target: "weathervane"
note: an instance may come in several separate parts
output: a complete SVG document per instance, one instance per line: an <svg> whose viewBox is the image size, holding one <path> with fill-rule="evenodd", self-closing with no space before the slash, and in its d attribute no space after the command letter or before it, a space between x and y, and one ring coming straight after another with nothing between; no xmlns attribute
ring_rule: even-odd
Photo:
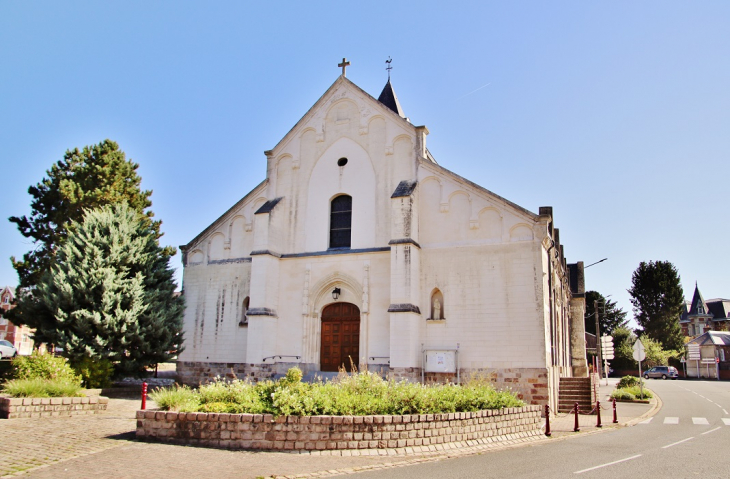
<svg viewBox="0 0 730 479"><path fill-rule="evenodd" d="M384 61L387 65L386 69L388 72L388 81L390 81L390 72L392 69L391 63L392 61L391 57L389 56L388 60Z"/></svg>
<svg viewBox="0 0 730 479"><path fill-rule="evenodd" d="M346 76L346 67L350 65L350 62L346 60L347 59L343 57L342 63L338 64L338 67L342 68L342 76Z"/></svg>

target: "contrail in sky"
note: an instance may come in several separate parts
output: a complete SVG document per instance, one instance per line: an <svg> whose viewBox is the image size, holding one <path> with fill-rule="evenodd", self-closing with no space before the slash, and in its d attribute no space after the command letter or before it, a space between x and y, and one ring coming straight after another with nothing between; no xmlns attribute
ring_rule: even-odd
<svg viewBox="0 0 730 479"><path fill-rule="evenodd" d="M457 98L457 100L463 99L464 98L490 85L492 83L490 82L466 94L461 97Z"/></svg>

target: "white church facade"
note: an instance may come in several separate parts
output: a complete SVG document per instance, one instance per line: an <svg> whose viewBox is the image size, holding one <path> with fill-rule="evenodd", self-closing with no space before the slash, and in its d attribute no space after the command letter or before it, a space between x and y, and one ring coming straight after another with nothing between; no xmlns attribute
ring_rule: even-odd
<svg viewBox="0 0 730 479"><path fill-rule="evenodd" d="M220 376L258 379L276 376L296 364L308 375L354 366L416 381L457 381L476 371L490 376L498 386L509 386L530 403L556 403L558 377L587 376L584 337L583 263L567 264L549 206L535 214L438 165L426 147L427 127L412 125L402 111L389 81L377 100L346 78L344 72L272 150L266 152L267 178L182 249L184 266L185 348L178 361L178 374L185 383L194 384Z"/></svg>

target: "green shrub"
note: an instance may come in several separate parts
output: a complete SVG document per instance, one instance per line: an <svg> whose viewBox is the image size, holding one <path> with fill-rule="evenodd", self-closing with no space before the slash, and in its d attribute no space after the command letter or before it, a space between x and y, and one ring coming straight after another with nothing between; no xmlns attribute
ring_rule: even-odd
<svg viewBox="0 0 730 479"><path fill-rule="evenodd" d="M643 396L640 386L634 386L623 388L617 388L612 392L611 397L620 400L636 400L649 399L653 397L653 395L650 391L643 387Z"/></svg>
<svg viewBox="0 0 730 479"><path fill-rule="evenodd" d="M634 395L638 399L649 399L653 397L653 394L645 386L643 389L643 397L642 394L642 389L638 385L624 389Z"/></svg>
<svg viewBox="0 0 730 479"><path fill-rule="evenodd" d="M13 397L80 397L84 395L79 384L66 380L33 378L35 379L17 379L6 381L3 387L3 392Z"/></svg>
<svg viewBox="0 0 730 479"><path fill-rule="evenodd" d="M612 392L611 397L618 400L635 400L636 398L635 396L625 389L616 389Z"/></svg>
<svg viewBox="0 0 730 479"><path fill-rule="evenodd" d="M77 374L81 377L83 386L87 388L101 388L110 387L112 382L111 379L114 372L114 366L112 362L105 358L95 358L85 357L80 360L72 362L72 367Z"/></svg>
<svg viewBox="0 0 730 479"><path fill-rule="evenodd" d="M198 393L186 386L176 386L171 388L162 388L152 391L148 394L149 398L156 402L159 407L164 410L183 412L196 412L200 406Z"/></svg>
<svg viewBox="0 0 730 479"><path fill-rule="evenodd" d="M36 350L29 356L16 356L12 361L13 367L13 371L12 375L14 379L42 379L63 381L81 386L81 379L70 366L65 358L54 356L48 353L42 353Z"/></svg>
<svg viewBox="0 0 730 479"><path fill-rule="evenodd" d="M525 404L509 391L498 391L487 381L476 381L463 386L449 385L424 386L416 383L386 381L376 374L365 372L349 375L340 375L335 381L314 383L301 383L301 371L297 368L292 368L285 377L277 381L263 381L256 384L237 380L230 382L217 380L200 387L198 391L182 388L158 390L150 395L162 409L194 411L286 415L344 415L423 414L475 411L485 409L500 409L506 407L519 407Z"/></svg>
<svg viewBox="0 0 730 479"><path fill-rule="evenodd" d="M639 384L639 379L638 377L630 376L625 376L621 378L616 387L619 388L624 388L631 387L635 386Z"/></svg>

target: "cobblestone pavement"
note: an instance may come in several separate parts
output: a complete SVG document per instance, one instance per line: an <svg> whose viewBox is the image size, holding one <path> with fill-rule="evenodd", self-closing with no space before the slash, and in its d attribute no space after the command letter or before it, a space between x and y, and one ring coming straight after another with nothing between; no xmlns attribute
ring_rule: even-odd
<svg viewBox="0 0 730 479"><path fill-rule="evenodd" d="M92 478L172 478L205 476L219 478L296 477L322 477L365 470L400 466L492 451L512 447L543 443L550 440L561 439L598 431L595 425L595 416L579 416L581 433L572 433L573 416L562 416L552 420L553 438L515 438L505 443L483 445L455 444L449 449L418 454L382 452L377 456L366 456L332 455L325 453L303 454L272 452L232 451L134 441L135 413L139 406L139 400L123 399L110 399L108 411L98 415L55 418L0 420L0 477L17 477L65 479ZM656 411L661 403L647 405L620 403L618 407L620 425L632 424ZM605 411L604 430L612 427L610 411ZM612 386L601 387L601 397L611 390Z"/></svg>
<svg viewBox="0 0 730 479"><path fill-rule="evenodd" d="M119 446L123 441L133 439L135 426L134 412L139 406L139 400L110 399L107 412L96 415L84 415L68 417L40 418L0 420L0 452L0 476L2 477L37 467Z"/></svg>

